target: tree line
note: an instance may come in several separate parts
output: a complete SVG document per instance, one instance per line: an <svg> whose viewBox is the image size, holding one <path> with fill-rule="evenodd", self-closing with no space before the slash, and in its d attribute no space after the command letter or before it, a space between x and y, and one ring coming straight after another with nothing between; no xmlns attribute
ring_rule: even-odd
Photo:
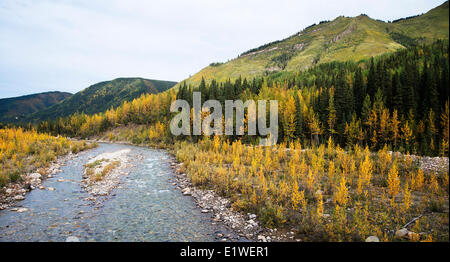
<svg viewBox="0 0 450 262"><path fill-rule="evenodd" d="M176 99L184 99L192 106L192 93L200 90L203 102L210 99L220 100L224 105L224 100L264 100L275 99L279 101L279 141L291 141L299 139L304 146L310 146L325 143L331 136L340 146L367 145L375 151L387 145L392 150L433 156L448 154L448 143L449 139L448 124L449 71L448 56L449 41L445 40L401 50L394 53L356 62L334 62L321 64L301 72L280 72L250 79L242 78L222 82L202 80L198 86L182 84L178 90L172 90L159 94L144 95L130 102L125 102L120 106L95 115L77 114L62 118L40 122L37 127L38 131L71 136L86 137L99 134L113 127L135 124L147 126L152 130L152 137L171 142L175 139L188 139L197 141L197 137L172 137L167 124L173 115L169 110L171 103ZM258 143L258 137L229 136L230 142L238 139L248 143Z"/></svg>

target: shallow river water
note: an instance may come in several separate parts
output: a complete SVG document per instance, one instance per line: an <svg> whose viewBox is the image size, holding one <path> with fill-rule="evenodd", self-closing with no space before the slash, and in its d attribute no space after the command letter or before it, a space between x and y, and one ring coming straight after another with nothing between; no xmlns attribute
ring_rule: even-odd
<svg viewBox="0 0 450 262"><path fill-rule="evenodd" d="M185 197L168 179L174 175L169 162L169 155L166 151L118 144L99 144L98 148L81 153L61 167L61 172L43 182L44 187L54 187L54 191L36 189L27 194L25 200L18 202L15 206L29 208L27 212L20 213L12 211L10 208L0 211L0 241L65 241L67 237L72 236L76 237L83 241L217 241L216 236L218 232L224 232L225 229L218 225L212 225L210 215L202 213L191 197ZM81 181L84 165L90 158L105 152L113 152L122 149L130 149L133 168L129 169L129 174L122 177L120 186L112 191L111 195L107 197L99 204L86 199L89 195L81 186ZM65 179L59 183L57 179Z"/></svg>

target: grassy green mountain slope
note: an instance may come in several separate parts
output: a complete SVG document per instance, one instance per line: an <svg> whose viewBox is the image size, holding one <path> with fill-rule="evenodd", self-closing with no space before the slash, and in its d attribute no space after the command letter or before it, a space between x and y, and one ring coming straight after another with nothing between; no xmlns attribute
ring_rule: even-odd
<svg viewBox="0 0 450 262"><path fill-rule="evenodd" d="M71 93L63 92L44 92L46 93L41 93L17 97L10 98L0 99L0 122L13 122L21 119L27 115L31 114L38 111L43 110L53 105L58 103L66 98L71 96Z"/></svg>
<svg viewBox="0 0 450 262"><path fill-rule="evenodd" d="M431 10L423 15L408 19L400 19L399 21L392 23L391 28L392 32L399 33L411 38L415 41L419 43L428 43L434 39L443 39L449 37L449 3L448 1L443 4Z"/></svg>
<svg viewBox="0 0 450 262"><path fill-rule="evenodd" d="M285 71L296 71L303 70L317 64L333 61L355 61L395 51L414 44L429 43L438 39L448 39L449 35L449 3L445 3L420 16L400 20L390 23L372 19L365 15L354 17L339 17L332 21L323 22L313 25L294 35L280 41L276 41L248 51L242 54L237 58L225 63L214 63L184 81L188 84L198 85L203 77L207 81L213 79L220 81L241 77L253 77L267 73Z"/></svg>
<svg viewBox="0 0 450 262"><path fill-rule="evenodd" d="M37 112L27 117L26 121L30 121L32 122L50 119L54 119L58 117L64 117L78 112L79 113L83 112L87 114L92 114L105 111L110 108L119 106L125 101L130 101L146 93L158 93L167 90L174 86L177 82L154 80L139 78L118 78L111 81L100 82L89 87L77 93L58 104L52 106L42 111Z"/></svg>

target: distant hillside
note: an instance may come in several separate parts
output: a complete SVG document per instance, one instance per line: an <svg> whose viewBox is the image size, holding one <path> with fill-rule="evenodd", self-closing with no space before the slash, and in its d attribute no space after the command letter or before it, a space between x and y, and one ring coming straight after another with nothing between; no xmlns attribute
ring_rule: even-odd
<svg viewBox="0 0 450 262"><path fill-rule="evenodd" d="M208 81L214 79L218 81L232 80L240 77L252 77L274 72L287 71L293 72L303 70L315 65L333 61L357 61L419 44L430 43L438 39L449 39L449 5L448 1L443 4L431 10L425 14L409 18L399 19L393 22L386 22L373 19L365 15L354 17L339 17L331 21L323 21L308 27L298 33L283 40L266 44L243 53L237 58L225 63L212 63L191 77L179 83L176 88L184 81L188 84L198 85L203 77Z"/></svg>
<svg viewBox="0 0 450 262"><path fill-rule="evenodd" d="M44 92L46 93L41 93L17 97L10 98L0 99L0 122L14 122L23 118L27 115L34 113L38 111L43 110L53 105L58 103L66 98L71 96L71 93L63 92Z"/></svg>
<svg viewBox="0 0 450 262"><path fill-rule="evenodd" d="M26 118L25 121L29 121L34 122L68 116L77 112L79 113L83 112L87 114L92 114L105 111L109 108L119 106L125 101L130 101L146 93L158 93L167 90L174 86L177 82L154 80L139 78L118 78L111 81L100 82L89 87L81 91L66 99L62 102L46 109L35 113Z"/></svg>

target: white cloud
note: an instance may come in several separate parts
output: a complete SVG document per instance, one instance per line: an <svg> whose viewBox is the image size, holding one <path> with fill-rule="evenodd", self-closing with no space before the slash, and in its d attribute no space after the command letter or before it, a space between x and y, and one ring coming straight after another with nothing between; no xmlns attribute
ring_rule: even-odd
<svg viewBox="0 0 450 262"><path fill-rule="evenodd" d="M228 60L247 50L268 42L286 37L313 23L323 20L331 20L339 15L354 16L364 12L374 18L389 20L425 12L444 1L390 1L384 0L363 2L354 0L340 1L291 1L287 0L275 1L241 1L235 0L213 1L209 0L177 1L172 0L162 1L119 0L81 1L23 1L1 0L0 8L0 97L5 97L52 90L76 92L96 82L107 80L122 76L132 76L179 81L196 72L211 62Z"/></svg>

